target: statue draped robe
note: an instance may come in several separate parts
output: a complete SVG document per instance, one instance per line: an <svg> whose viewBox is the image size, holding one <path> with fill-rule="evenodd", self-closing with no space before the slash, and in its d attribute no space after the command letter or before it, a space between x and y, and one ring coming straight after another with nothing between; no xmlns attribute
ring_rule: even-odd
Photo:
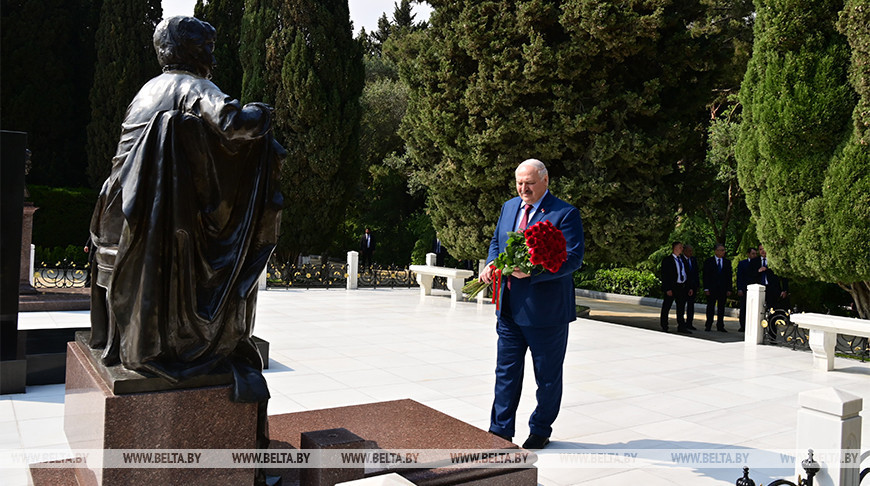
<svg viewBox="0 0 870 486"><path fill-rule="evenodd" d="M98 249L116 249L109 274L96 279L106 286L107 313L104 318L110 348L115 339L121 363L129 369L151 372L174 382L211 372L232 370L235 380L234 401L255 402L269 398L260 357L252 339L258 280L276 243L282 198L278 183L280 160L284 152L268 131L268 117L257 118L257 108L242 110L237 101L229 99L209 81L185 72L165 73L146 84L129 107L111 176L105 182L92 222L91 235ZM151 94L164 94L160 100Z"/></svg>

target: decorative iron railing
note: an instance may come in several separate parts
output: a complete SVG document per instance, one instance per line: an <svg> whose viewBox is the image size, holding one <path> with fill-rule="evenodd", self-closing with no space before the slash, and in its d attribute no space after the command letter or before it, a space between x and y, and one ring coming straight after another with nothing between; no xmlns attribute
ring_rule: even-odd
<svg viewBox="0 0 870 486"><path fill-rule="evenodd" d="M279 263L273 259L268 263L267 280L267 286L272 287L297 288L346 288L348 276L347 264L334 262L300 264ZM358 287L376 288L381 287L412 287L417 286L416 275L407 268L395 266L383 266L374 265L364 267L359 270L357 283ZM436 288L446 288L446 282L441 282L441 287L436 283Z"/></svg>
<svg viewBox="0 0 870 486"><path fill-rule="evenodd" d="M83 265L63 260L64 261L50 263L42 262L34 266L33 285L36 288L77 288L90 287L90 264Z"/></svg>
<svg viewBox="0 0 870 486"><path fill-rule="evenodd" d="M327 262L323 263L298 265L287 263L279 263L271 259L267 267L267 286L272 287L299 288L345 288L347 279L347 265L342 263Z"/></svg>
<svg viewBox="0 0 870 486"><path fill-rule="evenodd" d="M791 311L779 309L767 309L762 325L765 329L763 340L764 344L787 347L797 350L810 350L809 343L808 330L797 326L790 321ZM870 345L867 338L838 334L835 349L836 353L864 361L870 360Z"/></svg>

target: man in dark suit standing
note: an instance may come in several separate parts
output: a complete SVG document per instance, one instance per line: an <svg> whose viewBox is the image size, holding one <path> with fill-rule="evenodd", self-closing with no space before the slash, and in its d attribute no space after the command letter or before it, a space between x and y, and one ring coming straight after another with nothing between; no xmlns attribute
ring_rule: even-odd
<svg viewBox="0 0 870 486"><path fill-rule="evenodd" d="M360 264L363 267L367 267L371 265L372 258L376 245L374 236L371 232L370 228L366 227L364 234L360 239L360 255L361 253Z"/></svg>
<svg viewBox="0 0 870 486"><path fill-rule="evenodd" d="M751 271L756 277L756 283L766 286L765 298L765 302L768 309L775 309L782 308L784 303L788 308L787 298L788 294L788 280L777 275L768 267L767 254L764 246L760 244L758 248L758 256L751 261Z"/></svg>
<svg viewBox="0 0 870 486"><path fill-rule="evenodd" d="M697 330L693 325L695 305L696 299L700 285L699 265L693 251L693 247L685 243L683 251L683 258L686 266L687 278L686 318L686 328L690 330Z"/></svg>
<svg viewBox="0 0 870 486"><path fill-rule="evenodd" d="M489 432L511 441L515 431L515 414L521 395L526 351L530 349L537 383L537 406L529 421L530 435L522 446L527 449L541 449L549 443L553 423L559 412L562 394L562 369L567 347L568 324L576 319L573 274L581 266L584 253L584 237L581 217L577 209L548 192L549 177L545 165L538 160L530 159L520 164L515 172L517 196L503 205L489 249L488 260L490 264L505 250L509 232L521 230L543 220L548 220L563 233L566 240L567 259L556 273L543 270L529 275L517 270L501 283L501 305L496 312L498 341L495 392ZM488 264L481 273L480 280L488 283L493 280L493 270Z"/></svg>
<svg viewBox="0 0 870 486"><path fill-rule="evenodd" d="M684 317L687 293L687 284L688 278L685 261L682 256L683 244L675 241L672 245L672 254L665 257L661 264L661 274L662 290L664 294L660 320L662 330L668 332L668 316L672 304L676 301L676 316L678 327L678 332L690 334L691 332L687 327Z"/></svg>
<svg viewBox="0 0 870 486"><path fill-rule="evenodd" d="M447 251L440 239L436 236L433 243L433 252L436 256L436 266L444 266Z"/></svg>
<svg viewBox="0 0 870 486"><path fill-rule="evenodd" d="M716 244L714 250L715 256L708 258L704 265L704 291L707 299L705 331L711 331L714 315L716 314L717 331L726 332L724 325L724 311L726 298L731 295L732 275L732 268L731 261L725 258L725 247L721 244Z"/></svg>
<svg viewBox="0 0 870 486"><path fill-rule="evenodd" d="M745 328L746 298L747 289L748 285L756 283L756 276L757 272L753 272L752 268L752 261L756 258L757 253L755 248L749 248L747 252L747 259L741 260L737 266L737 283L739 306L739 332L744 332Z"/></svg>

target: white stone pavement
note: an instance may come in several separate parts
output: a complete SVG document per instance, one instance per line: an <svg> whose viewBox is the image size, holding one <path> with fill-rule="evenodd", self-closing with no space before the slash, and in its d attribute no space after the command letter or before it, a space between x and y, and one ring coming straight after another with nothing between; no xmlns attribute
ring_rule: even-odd
<svg viewBox="0 0 870 486"><path fill-rule="evenodd" d="M561 413L554 426L553 444L540 455L539 482L543 485L733 485L742 474L742 464L681 464L668 460L640 460L632 464L600 464L597 456L569 455L581 459L576 466L566 465L561 452L600 451L657 453L719 449L762 454L766 451L794 451L799 392L832 386L864 398L863 449L870 449L870 364L838 358L834 372L813 370L811 353L764 346L747 351L742 342L720 343L582 319L572 323L565 366L565 390ZM272 395L269 414L276 414L405 398L410 398L486 430L492 396L496 343L494 306L467 303L452 305L446 291L421 299L418 289L271 290L260 293L255 334L271 343L270 368L266 373ZM64 385L28 387L26 394L0 396L0 451L69 449L63 431ZM88 327L88 312L21 313L20 328ZM534 378L528 363L526 383L518 415L517 442L528 435L526 421L534 405ZM790 464L780 466L769 461L754 465L751 476L758 485L782 477L795 481ZM1 483L13 486L27 484L24 469L0 471Z"/></svg>

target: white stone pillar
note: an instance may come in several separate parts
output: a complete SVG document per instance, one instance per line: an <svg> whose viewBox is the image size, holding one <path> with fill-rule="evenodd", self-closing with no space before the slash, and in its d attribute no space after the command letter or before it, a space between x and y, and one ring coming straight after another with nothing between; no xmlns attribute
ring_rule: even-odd
<svg viewBox="0 0 870 486"><path fill-rule="evenodd" d="M30 259L29 282L32 287L34 284L35 259L35 245L31 243L30 248Z"/></svg>
<svg viewBox="0 0 870 486"><path fill-rule="evenodd" d="M798 413L797 434L797 452L805 452L809 449L814 449L814 459L822 468L814 479L815 486L853 486L858 484L860 460L862 419L859 414L862 409L862 398L831 387L803 392L798 395L801 408ZM798 454L795 468L796 474L807 477L799 462L806 458Z"/></svg>
<svg viewBox="0 0 870 486"><path fill-rule="evenodd" d="M484 289L477 295L476 299L478 304L484 304L486 300L486 294L488 290ZM486 260L482 259L478 263L478 275L480 275L486 267Z"/></svg>
<svg viewBox="0 0 870 486"><path fill-rule="evenodd" d="M436 263L437 262L436 255L435 253L427 253L426 255L425 264L429 266L437 266Z"/></svg>
<svg viewBox="0 0 870 486"><path fill-rule="evenodd" d="M359 253L356 251L349 251L347 254L347 290L354 290L358 289L358 277L359 273L358 269L359 259Z"/></svg>
<svg viewBox="0 0 870 486"><path fill-rule="evenodd" d="M763 342L763 335L764 329L761 323L763 319L765 296L765 286L756 284L748 285L746 300L745 333L744 341L746 346L755 346Z"/></svg>
<svg viewBox="0 0 870 486"><path fill-rule="evenodd" d="M268 265L268 261L267 264L260 276L259 279L258 286L258 290L263 291L267 290L267 281Z"/></svg>

